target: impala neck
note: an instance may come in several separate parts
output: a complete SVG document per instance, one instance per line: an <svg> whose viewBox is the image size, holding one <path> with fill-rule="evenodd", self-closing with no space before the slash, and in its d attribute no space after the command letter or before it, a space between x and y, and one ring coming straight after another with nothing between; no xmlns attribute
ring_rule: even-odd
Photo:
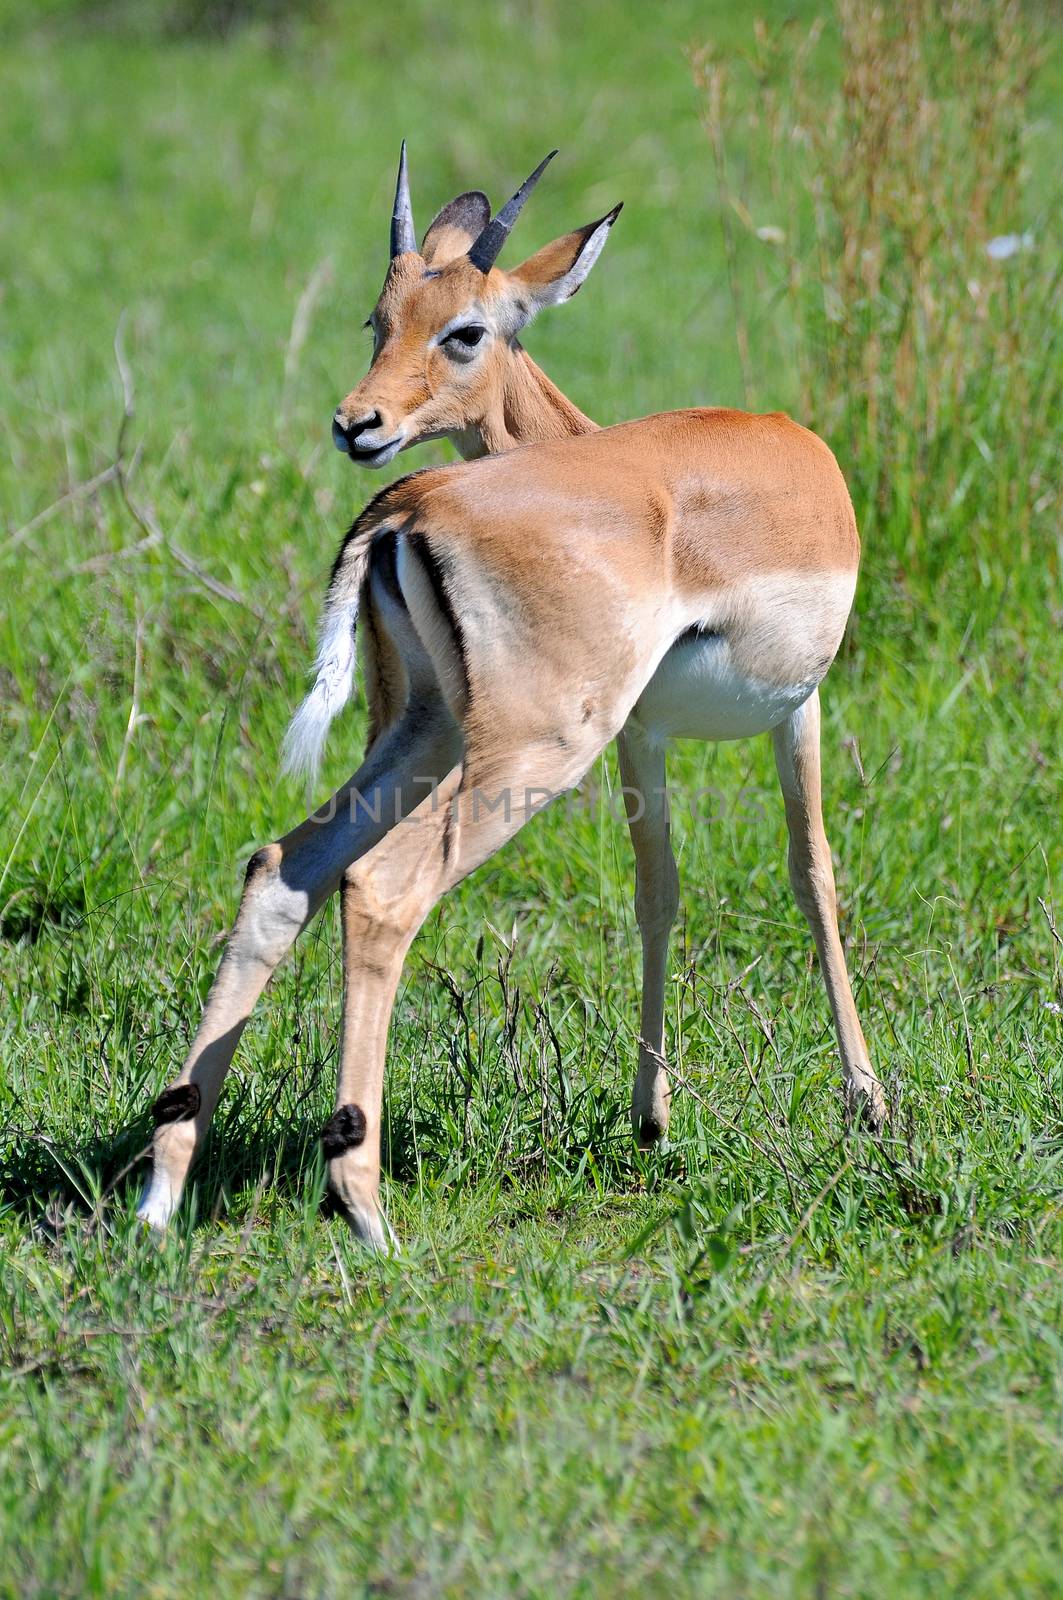
<svg viewBox="0 0 1063 1600"><path fill-rule="evenodd" d="M506 377L484 418L455 437L455 444L465 459L502 452L520 445L586 434L597 430L598 425L584 414L559 390L518 344L512 361L506 363Z"/></svg>

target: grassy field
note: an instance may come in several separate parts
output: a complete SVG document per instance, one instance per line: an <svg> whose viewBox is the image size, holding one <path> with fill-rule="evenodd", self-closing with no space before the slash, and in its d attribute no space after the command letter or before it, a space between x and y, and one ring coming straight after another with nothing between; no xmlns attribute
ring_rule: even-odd
<svg viewBox="0 0 1063 1600"><path fill-rule="evenodd" d="M844 0L806 51L818 5L765 3L766 31L723 2L342 7L246 27L226 4L40 5L33 19L0 6L0 976L0 1594L14 1596L981 1596L1063 1594L1063 957L1058 439L1058 53L1039 48L1048 11L961 0L942 24L925 0L909 0L896 27ZM626 1114L636 1050L638 947L628 840L607 803L618 783L611 754L587 780L587 806L548 812L438 910L415 945L395 1016L387 1093L387 1204L403 1253L369 1260L325 1209L317 1133L332 1106L340 980L334 913L324 914L269 991L244 1039L183 1217L159 1246L132 1221L149 1104L183 1057L251 851L301 815L301 794L277 777L279 738L304 685L318 600L339 533L381 483L331 450L328 418L369 360L361 325L380 287L397 142L408 137L419 225L459 188L481 184L498 201L554 143L562 150L519 227L527 250L625 200L625 210L587 290L530 330L530 352L600 422L697 402L786 408L826 433L849 477L866 547L856 618L823 695L826 803L857 998L893 1115L882 1143L844 1137L827 1001L786 881L782 816L767 742L677 749L671 778L703 798L676 818L683 897L668 996L677 1088L671 1145L648 1159L632 1150ZM361 709L334 732L326 778L341 780L360 753ZM120 318L133 397L127 422L113 345ZM1007 260L986 256L989 237L1031 235ZM446 457L429 445L395 469Z"/></svg>

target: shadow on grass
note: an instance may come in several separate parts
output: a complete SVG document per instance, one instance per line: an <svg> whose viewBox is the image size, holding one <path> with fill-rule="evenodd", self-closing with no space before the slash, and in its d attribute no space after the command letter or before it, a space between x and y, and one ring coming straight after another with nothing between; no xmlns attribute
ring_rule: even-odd
<svg viewBox="0 0 1063 1600"><path fill-rule="evenodd" d="M111 1135L70 1144L36 1135L16 1139L0 1153L0 1208L11 1209L33 1227L65 1207L93 1210L100 1204L138 1192L150 1172L151 1118L144 1116ZM288 1126L279 1140L275 1128L256 1129L243 1122L237 1131L216 1127L209 1134L194 1164L190 1181L197 1191L197 1208L200 1218L216 1219L226 1213L234 1195L261 1187L290 1198L304 1193L307 1176L318 1157L319 1124L304 1117Z"/></svg>
<svg viewBox="0 0 1063 1600"><path fill-rule="evenodd" d="M640 1181L640 1161L631 1140L626 1107L596 1089L579 1117L557 1123L544 1137L536 1112L506 1129L492 1126L491 1107L480 1107L481 1115L463 1129L453 1107L430 1095L411 1101L404 1093L385 1103L381 1169L390 1181L408 1185L424 1175L458 1185L480 1181L490 1171L507 1185L565 1171L573 1181L615 1185L623 1190ZM76 1141L55 1140L36 1130L13 1131L0 1151L0 1208L12 1210L33 1228L67 1207L83 1212L138 1191L150 1172L151 1118L147 1111L112 1134ZM320 1134L325 1117L302 1109L279 1118L276 1106L253 1108L243 1100L216 1118L191 1171L199 1220L215 1220L225 1215L236 1196L260 1189L284 1199L301 1200L320 1156ZM664 1160L670 1178L681 1178L685 1164L676 1152Z"/></svg>

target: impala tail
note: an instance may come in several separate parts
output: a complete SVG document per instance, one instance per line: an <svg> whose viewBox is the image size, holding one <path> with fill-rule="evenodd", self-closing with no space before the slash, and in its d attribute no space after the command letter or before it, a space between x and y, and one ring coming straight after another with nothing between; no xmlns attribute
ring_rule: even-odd
<svg viewBox="0 0 1063 1600"><path fill-rule="evenodd" d="M383 521L375 500L354 523L335 560L320 625L313 686L289 724L282 746L282 771L315 782L330 724L353 695L356 666L356 631L362 589L368 575L372 544Z"/></svg>

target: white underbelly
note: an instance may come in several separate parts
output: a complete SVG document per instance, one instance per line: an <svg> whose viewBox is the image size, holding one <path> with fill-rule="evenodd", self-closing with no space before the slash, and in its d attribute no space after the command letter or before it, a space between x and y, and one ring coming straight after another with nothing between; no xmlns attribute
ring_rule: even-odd
<svg viewBox="0 0 1063 1600"><path fill-rule="evenodd" d="M728 640L720 634L688 635L670 648L631 713L631 718L654 744L673 738L695 738L717 741L749 737L775 728L805 701L815 688L818 678L790 684L770 683L757 679L735 665Z"/></svg>

